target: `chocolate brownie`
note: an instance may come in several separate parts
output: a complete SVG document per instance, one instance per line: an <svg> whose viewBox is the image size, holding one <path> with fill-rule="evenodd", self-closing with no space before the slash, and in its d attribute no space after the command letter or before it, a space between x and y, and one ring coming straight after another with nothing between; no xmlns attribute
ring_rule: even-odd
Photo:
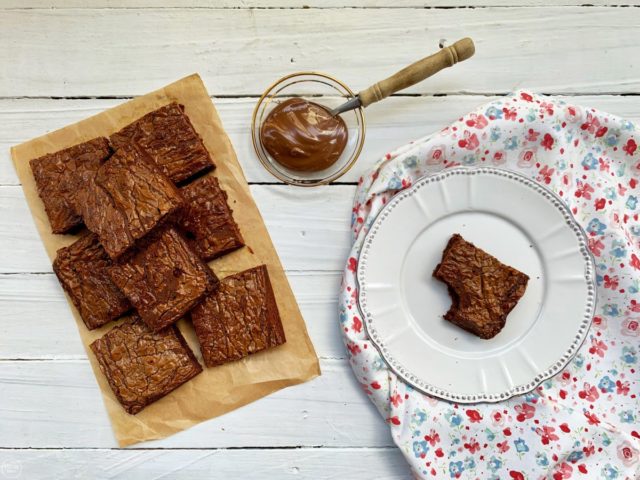
<svg viewBox="0 0 640 480"><path fill-rule="evenodd" d="M443 254L442 261L436 268L432 275L447 284L453 305L443 318L483 339L490 339L499 333L505 325L507 316L524 294L529 278L526 274L502 263L494 257L465 240L458 234L454 234L449 241Z"/></svg>
<svg viewBox="0 0 640 480"><path fill-rule="evenodd" d="M238 227L232 216L232 211L227 203L227 194L220 186L216 177L208 176L197 180L179 190L185 201L179 222L180 227L196 252L205 260L210 260L226 254L243 246L244 242Z"/></svg>
<svg viewBox="0 0 640 480"><path fill-rule="evenodd" d="M250 354L285 343L286 339L266 266L262 265L225 278L221 281L219 289L214 293L209 295L190 312L206 365L210 367L241 359Z"/></svg>
<svg viewBox="0 0 640 480"><path fill-rule="evenodd" d="M166 176L176 183L181 182L199 173L215 167L201 139L184 111L184 107L174 102L160 108L145 115L111 136L110 141L115 149L127 144L135 143L145 151L157 164Z"/></svg>
<svg viewBox="0 0 640 480"><path fill-rule="evenodd" d="M83 172L95 172L103 162L111 154L107 138L101 137L66 149L31 160L30 164L35 180L38 193L43 202L53 233L65 233L82 224L82 219L73 205L73 197L81 184Z"/></svg>
<svg viewBox="0 0 640 480"><path fill-rule="evenodd" d="M74 303L88 329L94 329L118 318L131 309L131 305L123 294L112 282L107 270L113 263L98 241L97 236L91 233L87 233L70 246L59 249L53 264L53 269L63 287Z"/></svg>
<svg viewBox="0 0 640 480"><path fill-rule="evenodd" d="M177 327L173 326L158 332L152 332L138 317L134 316L115 327L89 346L97 359L100 367L117 399L128 413L136 414L150 404L160 399L202 372L202 368Z"/></svg>
<svg viewBox="0 0 640 480"><path fill-rule="evenodd" d="M112 259L117 258L158 225L164 222L182 206L183 200L176 187L141 150L132 145L126 145L115 152L98 170L94 176L87 175L83 186L75 196L75 206L81 214L88 229L97 234L101 243Z"/></svg>
<svg viewBox="0 0 640 480"><path fill-rule="evenodd" d="M151 330L158 331L177 321L207 294L217 287L218 279L206 264L195 253L173 227L165 227L149 236L129 254L120 259L108 270L113 281L123 292Z"/></svg>

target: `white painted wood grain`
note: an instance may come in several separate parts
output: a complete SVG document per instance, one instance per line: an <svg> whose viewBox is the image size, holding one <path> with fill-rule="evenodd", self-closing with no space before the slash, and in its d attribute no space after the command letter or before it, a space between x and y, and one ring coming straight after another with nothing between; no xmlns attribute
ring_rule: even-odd
<svg viewBox="0 0 640 480"><path fill-rule="evenodd" d="M287 187L283 185L251 185L251 191L264 219L278 253L286 270L309 271L335 271L342 270L350 248L349 224L355 187L350 185L328 186L309 189ZM0 186L0 273L48 272L52 269L34 225L20 186Z"/></svg>
<svg viewBox="0 0 640 480"><path fill-rule="evenodd" d="M367 446L372 447L391 446L392 442L386 425L353 376L350 367L345 360L322 360L322 376L304 384L287 388L223 416L203 423L163 440L137 444L138 448L215 448L291 446ZM58 361L0 361L0 416L1 424L0 447L30 447L111 448L117 446L94 376L87 361L62 360Z"/></svg>
<svg viewBox="0 0 640 480"><path fill-rule="evenodd" d="M74 449L54 450L0 450L0 479L3 471L17 473L12 477L7 474L3 477L32 480L105 479L150 480L171 479L182 480L205 479L224 479L263 480L267 478L305 480L334 479L361 480L409 480L411 476L400 451L390 448L298 448L283 450L279 449L242 451L238 450L79 450Z"/></svg>
<svg viewBox="0 0 640 480"><path fill-rule="evenodd" d="M353 169L340 179L341 182L354 182L388 151L423 136L437 131L469 111L499 97L476 95L455 95L443 97L392 97L366 110L367 138L360 159ZM126 100L88 100L12 99L0 101L0 185L16 185L18 181L9 157L9 148L14 145L98 113ZM249 182L273 182L277 180L265 171L255 156L250 136L250 124L251 114L257 100L253 98L213 98L214 101ZM640 120L640 96L622 96L599 95L595 96L560 96L568 101L601 109L634 120Z"/></svg>
<svg viewBox="0 0 640 480"><path fill-rule="evenodd" d="M0 311L3 319L0 323L0 359L85 359L86 355L80 342L75 322L71 315L70 309L55 276L51 274L38 275L16 274L14 275L0 275ZM337 272L289 272L288 277L304 318L317 353L321 358L345 358L346 351L341 339L337 317L337 297L341 275Z"/></svg>
<svg viewBox="0 0 640 480"><path fill-rule="evenodd" d="M470 35L477 43L476 57L411 88L410 92L506 92L524 84L545 92L614 93L640 91L640 63L634 60L640 40L640 10L634 8L530 7L520 8L438 9L291 9L284 12L279 9L65 9L3 10L0 20L0 66L0 92L5 96L135 95L145 93L185 75L200 72L213 95L259 94L273 80L290 71L318 70L331 72L356 89L361 89L436 49L439 38L455 39Z"/></svg>

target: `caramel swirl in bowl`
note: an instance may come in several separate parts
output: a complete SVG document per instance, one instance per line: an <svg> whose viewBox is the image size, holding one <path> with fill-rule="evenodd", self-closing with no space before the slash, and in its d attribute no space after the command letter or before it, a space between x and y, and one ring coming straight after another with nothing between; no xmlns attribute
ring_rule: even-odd
<svg viewBox="0 0 640 480"><path fill-rule="evenodd" d="M277 105L267 116L261 128L260 134L263 145L266 150L276 162L291 170L305 172L315 172L323 170L334 164L339 158L345 148L348 137L348 131L344 120L339 116L332 116L328 109L316 103L307 101L301 98L292 98Z"/></svg>

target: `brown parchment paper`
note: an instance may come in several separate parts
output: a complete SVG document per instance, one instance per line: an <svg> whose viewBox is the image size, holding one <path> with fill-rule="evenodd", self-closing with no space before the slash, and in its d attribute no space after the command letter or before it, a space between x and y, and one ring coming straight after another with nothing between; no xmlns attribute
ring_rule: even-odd
<svg viewBox="0 0 640 480"><path fill-rule="evenodd" d="M50 259L54 259L58 249L73 242L77 236L52 234L43 205L38 195L28 160L101 136L108 136L139 117L172 101L176 101L185 106L185 111L211 154L217 167L213 172L229 195L229 201L247 246L209 263L220 278L264 263L268 268L287 340L284 345L251 356L240 361L213 368L205 368L201 374L134 416L126 413L118 403L89 348L89 344L113 327L114 322L92 331L88 330L68 297L68 301L101 391L118 444L125 446L148 440L163 438L201 422L226 413L285 387L301 383L320 375L319 363L304 322L278 257L232 147L200 76L194 74L160 89L122 104L82 121L11 148L12 159L40 236ZM203 364L195 334L190 323L183 319L177 324L199 360Z"/></svg>

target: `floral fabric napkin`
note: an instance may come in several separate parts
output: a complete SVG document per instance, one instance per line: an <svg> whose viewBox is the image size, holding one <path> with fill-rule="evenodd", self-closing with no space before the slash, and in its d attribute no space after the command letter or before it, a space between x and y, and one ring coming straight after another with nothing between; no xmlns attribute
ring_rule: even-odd
<svg viewBox="0 0 640 480"><path fill-rule="evenodd" d="M505 479L640 479L640 221L640 126L601 111L522 91L477 109L439 132L412 143L386 155L370 173L360 181L353 208L352 229L354 244L344 272L339 308L342 331L355 375L390 427L392 436L418 478ZM475 166L488 165L515 170L550 187L564 200L587 233L596 262L598 293L597 312L585 343L565 370L530 393L498 404L457 405L420 393L394 375L366 335L357 301L356 273L359 252L366 234L376 215L393 195L425 175L457 165Z"/></svg>

